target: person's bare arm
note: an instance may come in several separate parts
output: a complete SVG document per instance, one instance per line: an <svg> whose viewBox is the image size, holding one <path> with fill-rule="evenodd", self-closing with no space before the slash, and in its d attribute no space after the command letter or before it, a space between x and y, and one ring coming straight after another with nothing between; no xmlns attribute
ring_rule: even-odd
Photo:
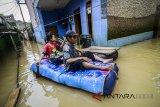
<svg viewBox="0 0 160 107"><path fill-rule="evenodd" d="M43 54L42 54L38 62L40 64L42 59L43 59L45 55ZM45 57L48 59L49 60L50 59L50 55Z"/></svg>
<svg viewBox="0 0 160 107"><path fill-rule="evenodd" d="M60 46L60 48L64 48L62 47L66 44L64 43L68 40L64 37L63 36L63 41Z"/></svg>
<svg viewBox="0 0 160 107"><path fill-rule="evenodd" d="M64 44L65 46L65 41L63 41L60 46L60 48L63 48Z"/></svg>
<svg viewBox="0 0 160 107"><path fill-rule="evenodd" d="M44 55L43 53L40 57L39 62L38 60L37 65L39 65L40 64L42 59L44 56Z"/></svg>
<svg viewBox="0 0 160 107"><path fill-rule="evenodd" d="M76 48L76 52L81 53L83 52L81 50Z"/></svg>

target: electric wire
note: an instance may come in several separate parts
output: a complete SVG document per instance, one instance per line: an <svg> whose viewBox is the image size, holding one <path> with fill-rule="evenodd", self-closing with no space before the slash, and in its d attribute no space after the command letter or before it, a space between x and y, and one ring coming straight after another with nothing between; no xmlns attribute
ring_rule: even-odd
<svg viewBox="0 0 160 107"><path fill-rule="evenodd" d="M64 20L79 14L86 11L83 11L85 10L78 12L74 14L70 15L69 16L56 21L49 23L44 25L45 27L50 25ZM102 5L108 2L104 2L99 5L95 5L97 6L92 7L92 9Z"/></svg>

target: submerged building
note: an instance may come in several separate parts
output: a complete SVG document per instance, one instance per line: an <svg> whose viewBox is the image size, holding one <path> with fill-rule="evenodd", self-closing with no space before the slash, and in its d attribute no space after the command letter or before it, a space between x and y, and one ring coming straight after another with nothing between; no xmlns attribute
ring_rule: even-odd
<svg viewBox="0 0 160 107"><path fill-rule="evenodd" d="M9 19L8 16L6 16L0 15L0 57L1 55L4 51L5 50L11 48L9 47L13 48L16 44L16 46L20 46L21 44L21 40L20 33L16 26L16 24Z"/></svg>
<svg viewBox="0 0 160 107"><path fill-rule="evenodd" d="M52 31L56 36L60 38L64 35L67 30L72 30L81 35L91 35L94 45L105 46L121 46L143 40L152 38L153 36L156 23L155 19L156 15L156 11L159 11L157 7L160 5L159 0L151 0L153 1L147 0L107 0L27 0L27 5L31 18L32 23L34 30L36 41L40 43L44 44L44 40L46 36L47 32Z"/></svg>

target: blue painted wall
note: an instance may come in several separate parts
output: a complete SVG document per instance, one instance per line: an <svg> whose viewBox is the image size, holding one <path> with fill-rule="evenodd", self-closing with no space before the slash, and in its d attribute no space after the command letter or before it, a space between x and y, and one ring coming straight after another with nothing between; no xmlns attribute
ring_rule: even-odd
<svg viewBox="0 0 160 107"><path fill-rule="evenodd" d="M79 8L80 8L81 24L82 30L82 34L88 34L88 28L86 16L86 0L71 0L64 9L60 9L55 11L40 11L42 10L38 9L38 14L40 19L39 23L38 28L34 29L35 31L35 32L39 30L42 32L40 33L36 33L36 35L39 35L41 34L41 37L37 36L36 36L37 40L42 42L42 40L45 36L45 27L56 26L57 26L59 36L62 37L69 28L69 25L63 25L61 22L55 22L60 18L65 17L68 15L73 15L75 10ZM132 43L152 38L153 33L152 32L148 32L140 34L128 36L129 37L120 38L108 41L108 30L107 17L106 19L102 19L101 16L101 0L92 0L92 26L94 41L94 45L103 46L121 46ZM74 16L71 18L73 19L71 24L72 26L72 30L75 31L75 29Z"/></svg>
<svg viewBox="0 0 160 107"><path fill-rule="evenodd" d="M73 0L69 3L68 4L64 9L65 11L65 15L73 15L75 10L79 8L80 8L81 23L82 33L83 34L88 34L87 22L86 17L86 0ZM72 19L72 30L75 31L75 28L74 17L72 17L73 21Z"/></svg>
<svg viewBox="0 0 160 107"><path fill-rule="evenodd" d="M101 16L101 0L92 0L92 28L93 32L94 42L95 45L104 46L107 42L107 19L102 19ZM88 28L86 16L86 0L72 0L65 8L66 11L64 12L70 15L72 15L77 8L80 8L80 12L82 29L82 34L88 34ZM74 19L73 17L72 26L73 31L75 31L75 26Z"/></svg>
<svg viewBox="0 0 160 107"><path fill-rule="evenodd" d="M108 28L107 23L107 19L101 19L101 0L94 0L94 2L92 4L92 11L93 25L93 29L94 33L93 31L94 37L94 41L95 45L102 46L107 43L107 26Z"/></svg>
<svg viewBox="0 0 160 107"><path fill-rule="evenodd" d="M33 28L34 30L35 38L36 36L36 41L41 44L44 44L45 43L44 39L45 41L45 37L46 35L44 29L44 25L41 13L41 10L39 8L35 8L35 11L37 23L37 27Z"/></svg>
<svg viewBox="0 0 160 107"><path fill-rule="evenodd" d="M80 8L81 13L80 17L81 15L81 17L82 33L85 34L89 33L88 32L86 18L86 0L72 0L65 8L61 10L51 11L42 11L42 17L43 15L44 25L45 23L46 27L53 26L57 26L59 35L60 37L64 35L67 30L69 29L69 25L65 26L58 22L55 22L56 21L58 20L58 17L67 17L65 16L74 14L75 9ZM73 21L72 19L72 30L75 31L75 28L74 17L72 17ZM55 23L53 23L54 21Z"/></svg>
<svg viewBox="0 0 160 107"><path fill-rule="evenodd" d="M43 22L44 20L44 25L45 25L52 22L56 20L58 20L58 12L52 11L46 11L42 10L41 13L42 11Z"/></svg>
<svg viewBox="0 0 160 107"><path fill-rule="evenodd" d="M45 31L44 24L42 17L41 9L37 8L37 10L39 18L39 29L41 30L42 38L45 39L46 35Z"/></svg>
<svg viewBox="0 0 160 107"><path fill-rule="evenodd" d="M37 42L41 44L44 44L44 39L43 38L40 30L39 27L35 27L34 30L35 37Z"/></svg>
<svg viewBox="0 0 160 107"><path fill-rule="evenodd" d="M153 37L153 31L149 31L151 32L146 32L138 34L125 37L115 39L109 40L107 44L104 45L106 46L110 46L115 47L119 46L118 47L130 44L138 42L145 40L150 39Z"/></svg>
<svg viewBox="0 0 160 107"><path fill-rule="evenodd" d="M37 7L39 0L34 0L33 4L35 8L36 7Z"/></svg>
<svg viewBox="0 0 160 107"><path fill-rule="evenodd" d="M45 28L49 27L56 26L58 31L59 37L61 37L65 34L66 30L66 27L59 22L56 21L60 19L57 18L62 17L60 9L59 11L55 10L57 11L42 11L42 15L44 23Z"/></svg>
<svg viewBox="0 0 160 107"><path fill-rule="evenodd" d="M59 35L60 37L64 35L67 30L69 29L69 25L65 26L58 22L54 23L51 23L58 20L58 17L66 17L68 15L73 15L74 13L75 10L79 8L80 8L81 26L82 30L82 34L88 34L88 28L86 16L86 0L71 0L64 9L60 10L52 11L42 11L42 15L44 23L47 26L57 26ZM93 24L92 28L93 30L93 34L95 45L99 45L102 46L106 44L107 42L107 19L101 19L101 0L93 0L92 3L92 20ZM75 31L75 29L74 16L73 16L71 26L72 24L72 30Z"/></svg>

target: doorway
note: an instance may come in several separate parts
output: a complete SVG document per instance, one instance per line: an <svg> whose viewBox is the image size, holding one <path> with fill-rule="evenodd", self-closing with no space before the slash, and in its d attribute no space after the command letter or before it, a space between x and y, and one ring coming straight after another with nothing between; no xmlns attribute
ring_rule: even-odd
<svg viewBox="0 0 160 107"><path fill-rule="evenodd" d="M52 31L56 38L58 38L59 37L57 27L56 26L52 26L47 28L46 29L47 34L49 31Z"/></svg>
<svg viewBox="0 0 160 107"><path fill-rule="evenodd" d="M153 38L157 38L160 37L160 5L158 5L156 11L155 17L153 30L154 30Z"/></svg>
<svg viewBox="0 0 160 107"><path fill-rule="evenodd" d="M78 35L82 34L81 21L80 12L80 8L79 8L75 10L74 13L75 14L77 15L74 15L75 29L77 34L80 34Z"/></svg>
<svg viewBox="0 0 160 107"><path fill-rule="evenodd" d="M87 0L86 7L86 15L88 27L88 32L91 36L93 40L93 36L92 23L92 0Z"/></svg>

